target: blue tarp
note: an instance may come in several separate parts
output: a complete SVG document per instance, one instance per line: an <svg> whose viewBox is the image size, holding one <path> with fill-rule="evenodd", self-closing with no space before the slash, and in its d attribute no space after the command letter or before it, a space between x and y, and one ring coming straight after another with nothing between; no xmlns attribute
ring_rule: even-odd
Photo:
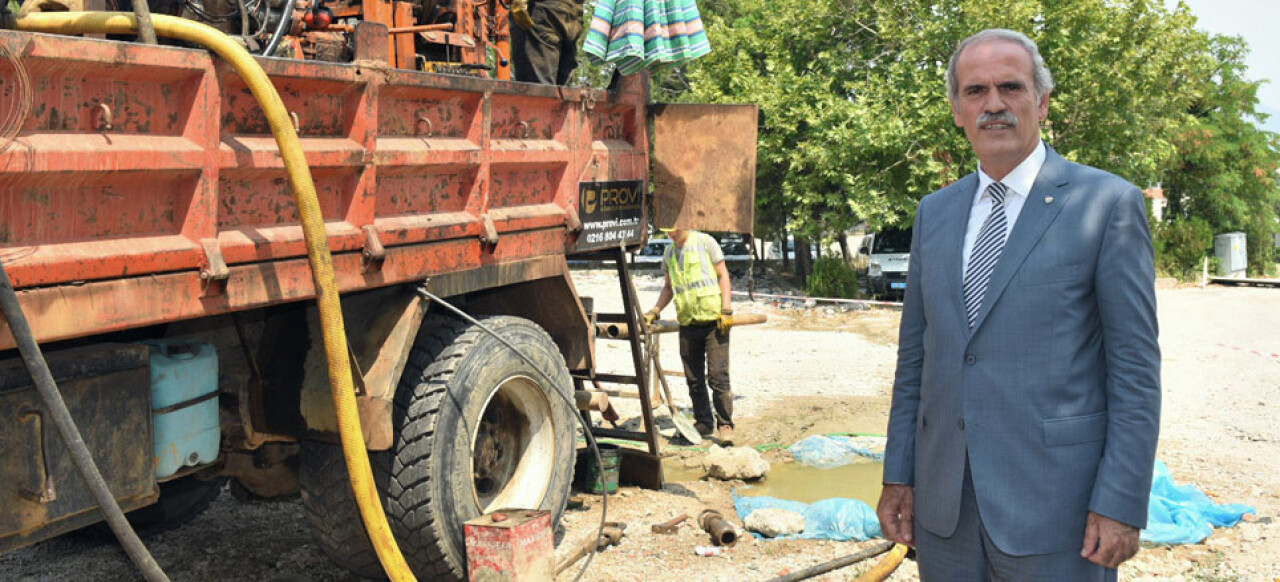
<svg viewBox="0 0 1280 582"><path fill-rule="evenodd" d="M859 437L814 435L799 441L787 448L795 461L805 465L821 468L831 468L851 463L863 458L883 462L884 437Z"/></svg>
<svg viewBox="0 0 1280 582"><path fill-rule="evenodd" d="M1236 525L1246 513L1257 513L1253 507L1243 504L1217 504L1193 485L1176 485L1167 466L1157 460L1149 504L1148 527L1141 532L1141 539L1148 542L1170 544L1190 544L1199 543L1211 535L1214 527L1230 527Z"/></svg>
<svg viewBox="0 0 1280 582"><path fill-rule="evenodd" d="M1230 527L1236 525L1246 513L1257 513L1253 507L1243 504L1217 504L1193 485L1176 485L1167 466L1162 461L1156 461L1149 505L1148 527L1141 532L1141 540L1164 544L1197 544L1211 535L1214 527ZM753 510L765 507L776 507L804 514L808 525L804 534L785 537L808 539L862 540L881 534L874 511L863 502L850 499L830 499L817 502L812 505L766 497L739 497L735 495L735 505L741 518L745 518ZM865 459L883 461L883 438L815 435L797 442L788 448L796 462L820 468L832 468Z"/></svg>
<svg viewBox="0 0 1280 582"><path fill-rule="evenodd" d="M841 541L855 540L862 541L882 535L875 511L865 502L855 499L836 498L826 499L811 504L768 497L740 497L735 490L733 497L735 508L740 518L744 520L752 512L758 509L777 508L801 514L805 519L805 531L799 534L780 536L773 539L825 539Z"/></svg>

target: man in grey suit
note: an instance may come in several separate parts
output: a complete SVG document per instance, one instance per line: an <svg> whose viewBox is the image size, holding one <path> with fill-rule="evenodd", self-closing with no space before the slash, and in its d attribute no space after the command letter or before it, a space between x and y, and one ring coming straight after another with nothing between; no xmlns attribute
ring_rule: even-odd
<svg viewBox="0 0 1280 582"><path fill-rule="evenodd" d="M961 42L951 59L946 76L956 125L963 128L980 161L978 171L922 199L917 211L902 319L879 517L887 539L916 546L921 580L1115 580L1118 565L1137 553L1140 527L1144 528L1159 426L1160 388L1152 245L1141 190L1101 170L1068 162L1041 141L1038 124L1046 118L1053 81L1034 43L1020 32L988 29Z"/></svg>

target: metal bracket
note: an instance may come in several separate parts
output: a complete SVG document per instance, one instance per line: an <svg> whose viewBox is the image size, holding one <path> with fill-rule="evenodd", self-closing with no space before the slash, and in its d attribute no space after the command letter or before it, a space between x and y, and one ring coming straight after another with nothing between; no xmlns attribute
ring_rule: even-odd
<svg viewBox="0 0 1280 582"><path fill-rule="evenodd" d="M41 475L40 479L41 483L38 490L34 490L23 487L20 494L24 498L38 504L44 505L56 500L57 497L47 451L42 411L24 405L18 412L19 420L33 419L33 426L34 440L37 446L38 467Z"/></svg>
<svg viewBox="0 0 1280 582"><path fill-rule="evenodd" d="M572 233L578 233L582 231L583 225L577 211L573 206L563 208L563 211L566 217L565 228Z"/></svg>
<svg viewBox="0 0 1280 582"><path fill-rule="evenodd" d="M434 129L433 124L425 109L421 109L415 112L415 132L420 136L430 138L434 136Z"/></svg>
<svg viewBox="0 0 1280 582"><path fill-rule="evenodd" d="M93 106L98 116L98 125L97 129L104 132L109 131L114 129L113 116L112 110L108 104L104 102L98 102Z"/></svg>
<svg viewBox="0 0 1280 582"><path fill-rule="evenodd" d="M581 109L584 111L589 111L594 110L596 104L600 99L599 93L604 91L600 91L588 89L589 90L584 91L583 97L581 103Z"/></svg>
<svg viewBox="0 0 1280 582"><path fill-rule="evenodd" d="M483 231L480 236L482 242L489 245L496 245L499 240L499 235L492 219L487 213L480 216Z"/></svg>
<svg viewBox="0 0 1280 582"><path fill-rule="evenodd" d="M229 277L229 269L221 253L217 239L207 238L200 241L204 251L207 264L206 268L202 269L200 275L203 285L203 291L206 296L220 293L225 290L225 283Z"/></svg>
<svg viewBox="0 0 1280 582"><path fill-rule="evenodd" d="M381 242L377 228L373 225L366 225L361 228L364 235L364 243L362 253L362 264L365 272L380 270L386 256L386 252Z"/></svg>

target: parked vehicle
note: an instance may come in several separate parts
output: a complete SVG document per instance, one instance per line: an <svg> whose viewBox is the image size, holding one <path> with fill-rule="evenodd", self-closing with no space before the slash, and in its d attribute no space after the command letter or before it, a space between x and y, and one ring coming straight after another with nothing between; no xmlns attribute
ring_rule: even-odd
<svg viewBox="0 0 1280 582"><path fill-rule="evenodd" d="M868 257L868 265L866 273L868 290L874 297L900 299L904 296L907 284L907 274L910 256L911 228L903 230L887 230L866 235L859 249L859 254Z"/></svg>
<svg viewBox="0 0 1280 582"><path fill-rule="evenodd" d="M783 245L780 241L764 241L764 254L763 258L766 260L782 260L782 251ZM795 241L793 235L788 235L785 244L786 254L788 260L795 260L796 256L795 247ZM811 247L809 253L811 258L817 258Z"/></svg>
<svg viewBox="0 0 1280 582"><path fill-rule="evenodd" d="M667 248L673 244L672 240L663 238L664 239L650 239L646 245L632 254L632 263L638 267L643 268L651 268L660 269L664 254Z"/></svg>
<svg viewBox="0 0 1280 582"><path fill-rule="evenodd" d="M506 3L493 0L432 8L452 32L387 37L391 8L345 0L327 4L350 24L315 32L300 22L310 12L261 3L274 31L292 31L273 58L257 59L288 110L268 117L245 82L223 60L190 48L0 30L0 44L28 64L34 104L10 146L0 151L0 258L83 437L124 511L152 507L153 525L176 526L205 509L229 477L235 489L258 497L300 495L320 546L335 562L363 576L383 574L351 494L329 382L307 244L273 124L292 118L319 200L317 237L328 242L349 344L361 430L391 529L420 580L466 579L463 522L497 508L541 508L559 518L567 503L576 443L573 378L593 375L595 329L568 273L567 255L641 245L651 128L684 106L651 112L646 75L628 76L607 92L418 70L485 71L486 50L505 50L487 23L506 22ZM0 322L0 554L103 519L32 387L8 323ZM449 315L421 291L458 305L528 353L523 360L479 326ZM415 4L396 3L396 25L422 26ZM701 188L697 208L722 216L719 195ZM382 15L388 22L358 22L364 9ZM464 54L450 69L434 59ZM709 131L689 122L683 131Z"/></svg>
<svg viewBox="0 0 1280 582"><path fill-rule="evenodd" d="M673 243L670 239L662 238L651 238L647 244L632 254L632 264L640 268L651 268L660 269L662 261L666 251ZM751 262L750 250L741 238L729 237L723 237L719 242L726 261L726 267L734 272L745 271Z"/></svg>

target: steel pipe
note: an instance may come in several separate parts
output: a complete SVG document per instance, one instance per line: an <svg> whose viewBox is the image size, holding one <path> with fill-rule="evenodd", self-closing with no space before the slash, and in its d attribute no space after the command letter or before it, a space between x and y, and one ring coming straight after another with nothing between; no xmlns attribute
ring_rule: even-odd
<svg viewBox="0 0 1280 582"><path fill-rule="evenodd" d="M679 524L688 519L689 517L686 513L665 522L658 524L651 525L651 531L656 534L673 534L678 530Z"/></svg>
<svg viewBox="0 0 1280 582"><path fill-rule="evenodd" d="M604 419L611 422L615 422L620 420L620 416L614 408L609 399L609 394L603 392L580 390L574 392L575 402L579 411L594 411L601 412Z"/></svg>
<svg viewBox="0 0 1280 582"><path fill-rule="evenodd" d="M596 323L596 337L615 339L630 339L630 326L625 323ZM761 324L767 322L767 315L763 314L748 313L734 315L732 327ZM679 322L672 320L655 320L650 326L650 333L660 334L678 332L680 328Z"/></svg>
<svg viewBox="0 0 1280 582"><path fill-rule="evenodd" d="M451 23L441 23L437 24L418 25L401 27L389 28L387 33L392 35L401 34L421 32L442 31L452 31L455 26Z"/></svg>
<svg viewBox="0 0 1280 582"><path fill-rule="evenodd" d="M718 546L733 546L738 540L738 530L736 526L724 519L719 511L707 509L700 514L698 522L700 527L710 535L714 544Z"/></svg>
<svg viewBox="0 0 1280 582"><path fill-rule="evenodd" d="M768 582L796 582L824 574L865 560L890 551L896 545L892 542L884 542L850 555L835 559L809 568L772 579ZM901 561L901 555L889 570L890 574ZM884 577L868 578L866 579L881 581L888 575L886 573ZM901 554L905 556L905 546L898 546L903 548ZM859 582L863 581L866 574L858 578ZM878 563L874 571L881 567Z"/></svg>

